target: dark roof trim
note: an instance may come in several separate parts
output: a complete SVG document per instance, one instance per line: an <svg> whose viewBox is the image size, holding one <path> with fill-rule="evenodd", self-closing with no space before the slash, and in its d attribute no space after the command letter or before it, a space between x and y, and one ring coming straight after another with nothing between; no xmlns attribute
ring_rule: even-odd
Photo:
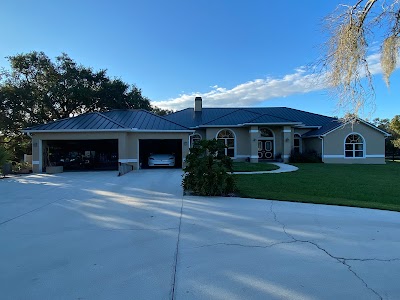
<svg viewBox="0 0 400 300"><path fill-rule="evenodd" d="M191 133L196 131L188 129L184 130L150 130L134 128L124 128L122 129L70 129L48 130L21 130L21 132L26 133L65 133L92 132L90 133L97 132L163 132L161 133L169 132L173 132L177 133L181 132L184 133L188 132Z"/></svg>
<svg viewBox="0 0 400 300"><path fill-rule="evenodd" d="M358 118L356 120L361 123L370 127L380 132L386 136L387 137L392 135L388 133L371 124L370 123ZM323 137L335 131L340 128L343 128L344 126L349 124L351 122L345 122L347 123L342 123L342 124L320 135L321 136Z"/></svg>

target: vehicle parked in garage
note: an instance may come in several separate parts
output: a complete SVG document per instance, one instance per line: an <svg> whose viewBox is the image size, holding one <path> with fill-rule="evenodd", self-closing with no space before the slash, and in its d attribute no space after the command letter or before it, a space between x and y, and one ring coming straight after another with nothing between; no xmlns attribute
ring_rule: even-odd
<svg viewBox="0 0 400 300"><path fill-rule="evenodd" d="M151 167L163 166L174 167L175 165L175 154L150 154L150 156L148 158L148 166Z"/></svg>

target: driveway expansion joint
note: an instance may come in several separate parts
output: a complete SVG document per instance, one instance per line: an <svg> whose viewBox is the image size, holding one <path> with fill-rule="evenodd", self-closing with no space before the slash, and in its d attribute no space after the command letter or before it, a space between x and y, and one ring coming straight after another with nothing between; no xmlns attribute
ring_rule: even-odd
<svg viewBox="0 0 400 300"><path fill-rule="evenodd" d="M348 260L359 261L370 261L374 260L379 261L393 261L400 260L397 258L387 260L375 259L348 259L341 257L337 257L328 252L327 250L321 247L316 243L312 241L296 239L293 235L289 234L286 230L286 225L280 221L278 220L277 215L273 209L274 200L271 200L270 211L273 214L275 222L281 225L284 233L295 242L303 243L307 243L312 245L326 254L330 257L334 259L342 264L347 267L348 270L365 285L365 287L375 294L379 299L383 300L383 298L378 292L371 288L361 276L356 273L346 261Z"/></svg>
<svg viewBox="0 0 400 300"><path fill-rule="evenodd" d="M170 296L171 300L173 300L175 299L176 287L176 282L177 278L176 277L178 260L179 248L180 238L182 221L183 207L184 199L182 194L181 202L180 215L179 219L178 232L177 239L176 248L174 256L174 261L173 272L171 289Z"/></svg>

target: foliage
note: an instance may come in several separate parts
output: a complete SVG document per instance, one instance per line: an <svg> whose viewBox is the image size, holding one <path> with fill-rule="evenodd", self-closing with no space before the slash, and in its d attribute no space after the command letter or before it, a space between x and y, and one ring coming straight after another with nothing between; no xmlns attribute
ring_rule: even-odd
<svg viewBox="0 0 400 300"><path fill-rule="evenodd" d="M391 121L389 126L393 133L392 143L396 148L400 149L400 115L396 115Z"/></svg>
<svg viewBox="0 0 400 300"><path fill-rule="evenodd" d="M139 109L152 110L161 115L163 110L150 105L149 99L143 96L140 89L133 85L128 84L119 79L112 79L106 74L106 70L95 71L91 68L80 65L66 54L59 55L54 62L42 52L31 52L26 54L21 54L7 57L10 64L10 70L3 69L0 74L0 135L0 139L7 140L6 146L13 153L15 161L20 159L22 153L27 153L29 138L22 136L20 130L34 124L46 123L58 119L66 118L87 112L100 111L106 111L112 109Z"/></svg>
<svg viewBox="0 0 400 300"><path fill-rule="evenodd" d="M232 162L231 158L225 155L224 152L225 145L214 138L213 140L203 140L198 142L191 148L189 153L186 157L186 166L184 170L183 180L182 183L184 190L192 192L193 194L205 196L212 196L227 195L234 192L235 186L233 176L227 172L232 172Z"/></svg>
<svg viewBox="0 0 400 300"><path fill-rule="evenodd" d="M385 141L385 145L386 155L388 156L391 154L393 157L400 149L400 115L396 115L392 120L375 118L372 122L374 125L383 130L391 134L391 136L387 137Z"/></svg>
<svg viewBox="0 0 400 300"><path fill-rule="evenodd" d="M335 96L339 99L338 103L339 109L358 115L368 104L374 106L374 99L375 95L368 57L369 44L376 44L369 41L376 42L377 33L383 31L380 50L381 58L381 64L386 84L390 85L389 79L397 64L400 45L400 7L399 0L392 0L387 2L382 0L356 0L355 5L339 5L335 12L326 18L326 26L329 32L329 37L322 61L327 81L333 91Z"/></svg>
<svg viewBox="0 0 400 300"><path fill-rule="evenodd" d="M322 161L321 156L315 151L309 151L301 153L296 152L292 151L289 158L289 162L292 163L321 163Z"/></svg>
<svg viewBox="0 0 400 300"><path fill-rule="evenodd" d="M250 175L234 175L239 195L243 197L303 202L375 208L400 211L399 193L400 187L400 163L396 162L388 162L384 165L344 164L295 164L300 170L293 172L274 174ZM268 185L268 188L261 188Z"/></svg>
<svg viewBox="0 0 400 300"><path fill-rule="evenodd" d="M13 162L12 165L12 171L17 173L26 170L31 171L32 169L32 165L30 163L26 162Z"/></svg>
<svg viewBox="0 0 400 300"><path fill-rule="evenodd" d="M7 149L4 147L0 145L0 167L2 167L4 163L5 163L10 160L10 155Z"/></svg>

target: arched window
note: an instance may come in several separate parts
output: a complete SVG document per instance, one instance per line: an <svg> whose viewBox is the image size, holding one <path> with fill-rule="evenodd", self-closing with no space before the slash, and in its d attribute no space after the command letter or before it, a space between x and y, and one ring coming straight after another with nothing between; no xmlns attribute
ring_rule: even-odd
<svg viewBox="0 0 400 300"><path fill-rule="evenodd" d="M348 135L345 140L345 157L348 158L359 158L364 157L364 152L365 148L364 144L364 140L362 136L356 133L351 133L353 134Z"/></svg>
<svg viewBox="0 0 400 300"><path fill-rule="evenodd" d="M228 129L224 129L220 131L219 131L217 135L217 140L219 140L223 142L227 148L223 149L225 150L225 155L229 156L230 157L234 157L235 155L235 137L234 132Z"/></svg>
<svg viewBox="0 0 400 300"><path fill-rule="evenodd" d="M261 128L259 129L261 137L272 137L270 138L274 137L273 133L270 129L266 128Z"/></svg>
<svg viewBox="0 0 400 300"><path fill-rule="evenodd" d="M295 135L294 133L293 149L294 153L301 153L301 140L300 135L296 133Z"/></svg>
<svg viewBox="0 0 400 300"><path fill-rule="evenodd" d="M196 133L190 136L190 147L193 147L197 141L198 141L202 140L202 136L199 134Z"/></svg>

